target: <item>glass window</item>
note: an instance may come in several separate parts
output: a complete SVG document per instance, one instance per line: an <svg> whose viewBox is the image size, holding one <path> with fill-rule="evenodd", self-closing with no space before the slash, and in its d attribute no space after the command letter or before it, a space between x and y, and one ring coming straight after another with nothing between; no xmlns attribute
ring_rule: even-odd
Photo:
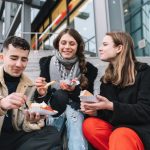
<svg viewBox="0 0 150 150"><path fill-rule="evenodd" d="M150 43L148 41L144 51L144 56L150 56Z"/></svg>
<svg viewBox="0 0 150 150"><path fill-rule="evenodd" d="M37 15L39 11L39 9L31 8L31 22L34 20Z"/></svg>
<svg viewBox="0 0 150 150"><path fill-rule="evenodd" d="M86 45L85 54L88 56L97 56L96 49L95 31L94 16L93 0L89 0L85 2L72 14L71 13L70 20L70 26L74 27L82 36L84 40Z"/></svg>
<svg viewBox="0 0 150 150"><path fill-rule="evenodd" d="M124 15L125 21L125 25L126 31L130 33L133 38L135 45L135 54L138 56L150 56L150 20L150 1L146 0L124 0L123 3ZM139 42L141 41L144 40L145 42L144 47L139 47Z"/></svg>
<svg viewBox="0 0 150 150"><path fill-rule="evenodd" d="M67 14L66 1L67 0L61 0L61 1L57 7L56 7L52 13L51 18L52 16L52 21L51 26L52 24L52 30L56 30L54 29L63 21Z"/></svg>
<svg viewBox="0 0 150 150"><path fill-rule="evenodd" d="M134 41L135 51L136 56L143 56L143 50L139 48L139 44L138 46L140 40L142 39L141 32L141 30L139 30L137 31L130 36L132 36Z"/></svg>
<svg viewBox="0 0 150 150"><path fill-rule="evenodd" d="M50 54L54 54L53 42L56 37L60 31L61 31L65 28L66 28L67 25L65 21L57 30L56 32L51 33L49 37L44 43L44 49L47 50L52 50L52 53Z"/></svg>
<svg viewBox="0 0 150 150"><path fill-rule="evenodd" d="M11 6L11 15L14 16L15 16L16 13L18 9L19 5L20 4L12 3Z"/></svg>
<svg viewBox="0 0 150 150"><path fill-rule="evenodd" d="M126 27L125 25L126 31L130 33L131 32L130 28L131 29L130 21L126 22Z"/></svg>
<svg viewBox="0 0 150 150"><path fill-rule="evenodd" d="M141 27L141 12L136 13L131 19L130 17L131 21L131 30L132 28L131 32L133 32L139 28Z"/></svg>

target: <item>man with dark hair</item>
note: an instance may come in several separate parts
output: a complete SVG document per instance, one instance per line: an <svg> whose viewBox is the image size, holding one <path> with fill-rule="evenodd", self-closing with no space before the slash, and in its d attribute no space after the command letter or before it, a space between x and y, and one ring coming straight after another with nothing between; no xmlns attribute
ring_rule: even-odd
<svg viewBox="0 0 150 150"><path fill-rule="evenodd" d="M27 96L24 94L27 88L33 86L32 82L23 72L27 66L30 47L28 43L25 39L15 36L11 36L4 42L3 47L3 54L4 64L0 68L0 149L5 150L61 150L60 137L58 131L52 126L48 127L44 127L44 122L45 116L42 116L38 113L30 113L29 111L25 111L26 108L31 102L27 100Z"/></svg>

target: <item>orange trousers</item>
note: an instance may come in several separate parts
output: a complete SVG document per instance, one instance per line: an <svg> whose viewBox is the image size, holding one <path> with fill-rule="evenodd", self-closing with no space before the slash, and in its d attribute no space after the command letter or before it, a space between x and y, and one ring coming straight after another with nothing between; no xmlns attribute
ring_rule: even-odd
<svg viewBox="0 0 150 150"><path fill-rule="evenodd" d="M102 120L94 117L89 117L91 118L87 118L83 123L83 127L82 125L83 131L83 133L86 138L92 145L96 150L144 150L144 148L143 144L141 140L134 130L131 129L126 127L120 127L114 130L113 131L113 126L105 121Z"/></svg>

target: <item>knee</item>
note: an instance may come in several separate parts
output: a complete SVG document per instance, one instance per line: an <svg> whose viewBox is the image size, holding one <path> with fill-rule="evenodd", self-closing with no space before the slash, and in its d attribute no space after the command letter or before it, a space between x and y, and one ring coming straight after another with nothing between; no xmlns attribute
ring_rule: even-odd
<svg viewBox="0 0 150 150"><path fill-rule="evenodd" d="M95 121L94 123L95 118L92 117L90 118L85 119L82 125L83 134L86 136L88 133L88 135L95 134L94 130L95 126L94 127Z"/></svg>
<svg viewBox="0 0 150 150"><path fill-rule="evenodd" d="M98 130L99 128L99 132L101 129L105 129L106 128L107 129L109 125L108 124L108 123L98 118L93 117L89 117L91 118L88 118L83 122L82 127L83 133L85 136L86 137L93 137L97 136L98 132L97 128Z"/></svg>
<svg viewBox="0 0 150 150"><path fill-rule="evenodd" d="M115 129L110 136L109 141L109 148L110 150L113 149L133 149L131 150L137 149L144 150L144 146L140 138L135 131L129 128L125 127L122 127Z"/></svg>
<svg viewBox="0 0 150 150"><path fill-rule="evenodd" d="M59 112L58 113L56 116L58 116L63 113L66 109L67 104L69 100L67 92L60 89L56 91L52 94L52 95L50 103L51 103L51 107Z"/></svg>
<svg viewBox="0 0 150 150"><path fill-rule="evenodd" d="M120 141L124 140L128 138L128 140L131 136L131 139L134 132L132 129L125 127L122 127L115 129L110 136L110 142L114 141L113 142L118 140L116 139L121 139L118 141Z"/></svg>

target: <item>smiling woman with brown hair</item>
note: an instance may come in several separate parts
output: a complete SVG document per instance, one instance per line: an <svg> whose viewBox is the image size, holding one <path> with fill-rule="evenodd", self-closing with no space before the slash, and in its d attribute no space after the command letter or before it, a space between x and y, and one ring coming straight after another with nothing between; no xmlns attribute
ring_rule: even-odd
<svg viewBox="0 0 150 150"><path fill-rule="evenodd" d="M74 29L70 28L67 28L60 32L54 41L54 47L56 50L56 55L47 57L40 60L41 72L40 77L36 79L36 84L38 92L41 96L46 94L45 98L50 99L50 103L53 109L55 109L59 112L58 116L65 112L66 122L68 140L68 150L88 150L87 146L86 141L82 133L82 123L84 119L83 114L79 111L80 107L80 98L79 100L80 91L86 89L93 93L94 89L94 81L97 75L97 68L90 63L85 60L84 51L85 46L82 38L80 34ZM44 88L45 83L54 80L58 81L48 89ZM76 79L81 83L77 85L68 85L64 80L72 81ZM76 134L74 137L74 133Z"/></svg>

